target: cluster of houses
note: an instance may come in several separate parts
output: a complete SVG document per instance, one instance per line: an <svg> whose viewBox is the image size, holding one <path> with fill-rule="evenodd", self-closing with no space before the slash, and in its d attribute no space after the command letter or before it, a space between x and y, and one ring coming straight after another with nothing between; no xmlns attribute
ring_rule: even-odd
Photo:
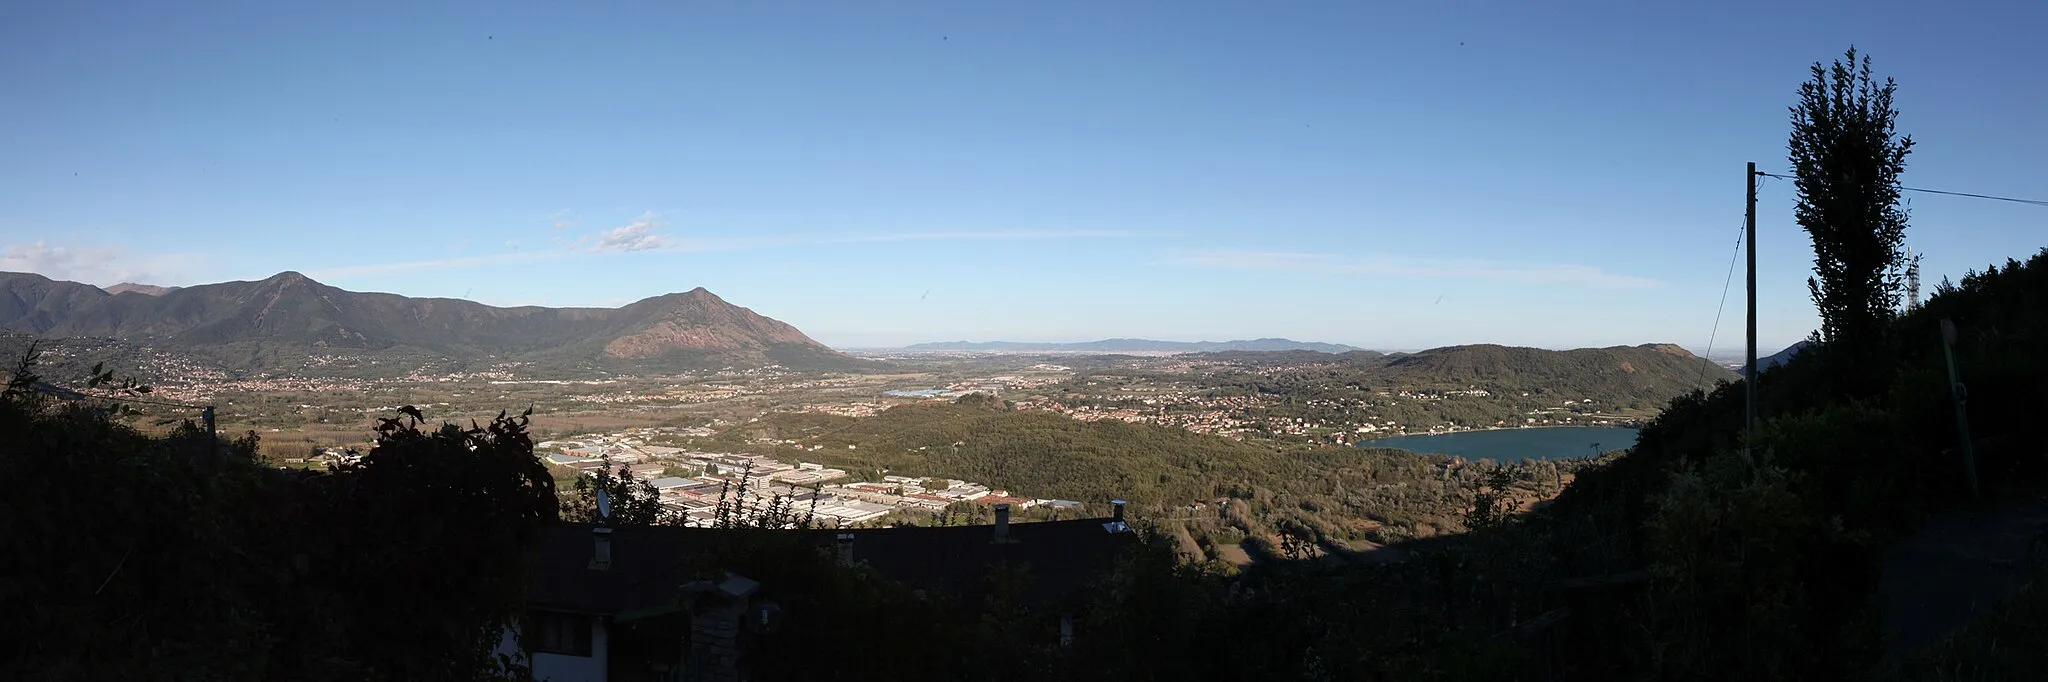
<svg viewBox="0 0 2048 682"><path fill-rule="evenodd" d="M881 395L891 398L908 398L933 400L958 398L977 393L1000 397L1005 390L1039 388L1063 381L1066 377L1041 377L997 376L985 379L953 383L941 388L884 390ZM1067 371L1068 368L1052 365L1039 365L1032 369L1051 368L1057 371Z"/></svg>
<svg viewBox="0 0 2048 682"><path fill-rule="evenodd" d="M1012 496L1006 491L967 481L887 475L879 482L834 482L848 477L848 472L809 462L790 464L759 455L704 452L644 444L632 439L615 438L541 443L542 447L559 448L561 452L544 456L548 464L575 468L592 475L601 470L625 471L656 489L660 504L677 515L684 527L710 527L716 523L720 501L727 500L740 510L766 510L779 500L794 512L826 527L850 527L873 522L897 510L938 511L957 503L1004 504L1019 510L1041 505L1061 509L1080 509L1080 501L1044 500Z"/></svg>
<svg viewBox="0 0 2048 682"><path fill-rule="evenodd" d="M960 502L974 502L986 505L1008 504L1010 508L1020 510L1038 506L1060 509L1078 509L1082 504L1074 500L1038 499L1013 496L1007 491L956 479L942 479L889 475L879 482L851 483L824 488L822 492L887 507L937 511Z"/></svg>
<svg viewBox="0 0 2048 682"><path fill-rule="evenodd" d="M660 446L584 446L565 447L563 453L546 455L547 463L594 473L602 470L623 471L651 485L660 496L660 504L679 516L684 526L707 527L714 524L720 500L730 500L743 509L763 510L779 499L808 509L824 483L846 477L847 472L813 463L788 464L756 455L688 451ZM891 508L872 509L833 504L834 500L818 499L816 518L828 525L864 522L885 515Z"/></svg>

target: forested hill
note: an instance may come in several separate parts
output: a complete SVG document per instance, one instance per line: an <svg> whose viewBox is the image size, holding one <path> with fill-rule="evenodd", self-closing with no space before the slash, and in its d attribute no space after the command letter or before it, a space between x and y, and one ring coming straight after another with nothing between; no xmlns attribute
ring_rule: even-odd
<svg viewBox="0 0 2048 682"><path fill-rule="evenodd" d="M1713 386L1716 382L1738 378L1735 373L1671 344L1559 350L1489 345L1454 346L1396 355L1356 352L1335 355L1283 353L1262 357L1257 354L1211 354L1193 357L1229 362L1232 367L1211 374L1211 382L1228 390L1322 398L1354 398L1359 390L1444 392L1482 390L1503 401L1500 407L1524 409L1523 399L1550 406L1565 400L1588 401L1634 409L1650 409L1689 391ZM1517 414L1513 411L1485 416L1485 423Z"/></svg>
<svg viewBox="0 0 2048 682"><path fill-rule="evenodd" d="M656 370L728 366L755 367L774 364L798 368L852 368L862 364L811 339L796 328L729 303L702 288L645 299L617 309L589 308L495 307L464 300L353 292L331 287L292 271L258 281L239 281L143 292L133 287L115 287L115 291L23 273L0 273L0 330L56 338L113 338L193 353L240 371L298 370L310 365L337 368L380 366L386 372L436 366L480 369L498 363L521 362L565 369Z"/></svg>
<svg viewBox="0 0 2048 682"><path fill-rule="evenodd" d="M1418 386L1481 386L1510 391L1570 391L1609 394L1662 401L1696 388L1712 386L1715 381L1736 379L1736 374L1670 343L1557 351L1533 348L1486 345L1454 346L1389 357L1384 361L1383 374L1389 381Z"/></svg>
<svg viewBox="0 0 2048 682"><path fill-rule="evenodd" d="M1884 332L1897 343L1873 358L1851 358L1831 344L1810 345L1758 376L1755 428L1745 440L1745 387L1737 382L1681 397L1645 428L1629 456L1582 475L1526 534L1551 544L1558 577L1612 575L1649 568L1657 581L1631 606L1573 610L1572 619L1592 631L1611 634L1598 642L1604 665L1642 671L1677 660L1704 679L1747 679L1769 668L1788 678L1850 679L1838 669L1875 665L1884 645L1872 621L1886 617L1952 620L1967 604L1920 606L1889 615L1870 611L1893 585L1882 557L1926 520L1959 508L1992 508L1999 500L2039 498L2048 474L2038 435L2039 389L2048 376L2048 249L2023 262L2012 261L1941 284L1926 302L1886 322ZM1923 670L1897 679L2033 679L2041 668L2038 652L1978 657L1967 652L2001 650L2012 638L1957 647L1936 675ZM1943 547L1940 591L1968 594L1961 585L1987 582L1961 550ZM1965 465L1948 377L1966 382L1970 467ZM2041 610L2011 616L2011 628L2040 633ZM1957 327L1956 343L1946 354L1941 341L1944 320ZM1795 666L1835 666L1837 670L1794 677ZM1755 645L1758 631L1786 633L1766 648ZM1728 651L1751 652L1728 660Z"/></svg>

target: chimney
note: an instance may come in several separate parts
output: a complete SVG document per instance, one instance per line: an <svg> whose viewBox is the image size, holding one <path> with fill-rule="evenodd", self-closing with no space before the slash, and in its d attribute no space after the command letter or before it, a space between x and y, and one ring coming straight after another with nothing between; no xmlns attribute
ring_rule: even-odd
<svg viewBox="0 0 2048 682"><path fill-rule="evenodd" d="M593 529L594 549L594 555L589 565L590 570L608 570L611 564L611 549L610 542L612 529L607 527L598 527Z"/></svg>
<svg viewBox="0 0 2048 682"><path fill-rule="evenodd" d="M1113 516L1112 520L1103 524L1106 531L1113 534L1126 533L1130 531L1130 527L1125 523L1124 516L1126 501L1118 499L1112 501Z"/></svg>
<svg viewBox="0 0 2048 682"><path fill-rule="evenodd" d="M1010 505L1006 503L999 503L994 506L995 521L994 532L995 539L999 542L1008 540L1009 526L1009 517Z"/></svg>
<svg viewBox="0 0 2048 682"><path fill-rule="evenodd" d="M853 550L854 534L843 532L837 534L835 543L838 562L842 565L850 566L854 563Z"/></svg>

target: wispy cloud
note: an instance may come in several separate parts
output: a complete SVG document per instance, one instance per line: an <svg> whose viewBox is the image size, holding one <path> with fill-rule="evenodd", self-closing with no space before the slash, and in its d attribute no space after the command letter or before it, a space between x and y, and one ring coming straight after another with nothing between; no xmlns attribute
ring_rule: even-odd
<svg viewBox="0 0 2048 682"><path fill-rule="evenodd" d="M559 231L565 230L575 225L577 221L575 216L571 211L564 209L550 214L547 218L551 221L554 230Z"/></svg>
<svg viewBox="0 0 2048 682"><path fill-rule="evenodd" d="M125 282L153 284L186 284L198 257L191 254L148 254L135 257L119 246L103 245L65 246L39 240L34 242L0 246L0 271L32 272L56 279L75 281L102 286Z"/></svg>
<svg viewBox="0 0 2048 682"><path fill-rule="evenodd" d="M553 249L522 250L522 242L515 240L505 243L513 251L475 256L332 267L308 272L310 277L343 278L416 270L454 269L633 253L723 253L864 243L959 241L1092 239L1135 237L1139 233L1107 230L1032 230L940 231L836 235L799 234L739 237L679 237L665 233L665 223L660 214L649 211L625 225L572 239L558 239Z"/></svg>
<svg viewBox="0 0 2048 682"><path fill-rule="evenodd" d="M599 234L589 250L594 253L643 251L660 249L672 246L674 242L665 236L655 233L662 226L659 216L649 210L629 224L607 230Z"/></svg>
<svg viewBox="0 0 2048 682"><path fill-rule="evenodd" d="M1396 278L1477 279L1531 284L1616 289L1635 289L1659 286L1660 282L1649 278L1608 272L1596 267L1572 264L1521 264L1469 259L1439 259L1384 257L1360 258L1324 253L1257 251L1197 251L1176 254L1168 259L1168 263L1181 266L1214 269L1271 271L1368 276Z"/></svg>

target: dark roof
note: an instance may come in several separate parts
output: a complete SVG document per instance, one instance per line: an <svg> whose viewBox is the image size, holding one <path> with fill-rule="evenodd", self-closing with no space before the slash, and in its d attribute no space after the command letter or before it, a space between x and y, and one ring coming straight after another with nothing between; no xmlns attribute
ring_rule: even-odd
<svg viewBox="0 0 2048 682"><path fill-rule="evenodd" d="M612 614L670 602L683 579L680 569L693 553L706 551L719 533L793 533L825 547L833 544L840 533L853 534L853 557L883 577L913 587L978 601L992 569L1002 565L1024 566L1031 578L1025 600L1035 606L1070 605L1134 538L1130 532L1112 533L1105 528L1109 518L1010 524L1009 542L995 543L993 526L915 527L796 531L733 531L665 526L615 528L610 535L611 568L601 571L589 568L594 551L594 524L558 523L543 528L535 541L528 601L535 608L598 614Z"/></svg>
<svg viewBox="0 0 2048 682"><path fill-rule="evenodd" d="M915 587L971 598L981 596L991 569L1002 564L1025 567L1032 579L1024 599L1036 606L1067 604L1082 596L1088 582L1106 570L1135 537L1127 530L1114 534L1104 528L1109 518L1010 524L1009 533L1012 542L994 543L993 526L909 527L855 530L854 560L867 564L883 577Z"/></svg>

